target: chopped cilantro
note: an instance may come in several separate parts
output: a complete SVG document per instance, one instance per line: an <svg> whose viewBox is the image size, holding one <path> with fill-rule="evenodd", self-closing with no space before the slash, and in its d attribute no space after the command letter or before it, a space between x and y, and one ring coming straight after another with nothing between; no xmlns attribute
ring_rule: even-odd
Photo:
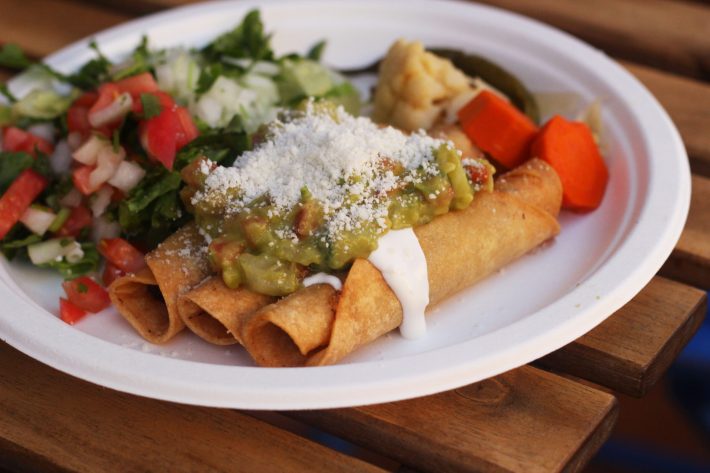
<svg viewBox="0 0 710 473"><path fill-rule="evenodd" d="M143 108L143 118L148 119L152 118L160 114L162 110L162 107L157 96L149 93L141 93L140 98Z"/></svg>
<svg viewBox="0 0 710 473"><path fill-rule="evenodd" d="M320 61L321 58L326 46L326 40L321 40L310 48L306 55L307 58L314 61Z"/></svg>
<svg viewBox="0 0 710 473"><path fill-rule="evenodd" d="M205 47L202 51L208 61L218 61L224 56L235 58L249 58L255 60L273 60L274 54L269 43L272 36L265 34L263 24L258 10L252 10L246 15L241 24L234 29L221 35L211 43Z"/></svg>
<svg viewBox="0 0 710 473"><path fill-rule="evenodd" d="M0 49L0 66L15 69L23 69L29 67L34 62L27 58L21 48L17 44L11 43L5 43Z"/></svg>

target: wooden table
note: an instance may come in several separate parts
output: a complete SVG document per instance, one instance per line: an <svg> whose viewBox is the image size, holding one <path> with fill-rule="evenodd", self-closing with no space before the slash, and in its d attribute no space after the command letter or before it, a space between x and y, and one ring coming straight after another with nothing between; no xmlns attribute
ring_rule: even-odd
<svg viewBox="0 0 710 473"><path fill-rule="evenodd" d="M272 414L185 406L128 395L86 383L42 365L0 341L0 469L11 471L415 471L579 471L609 436L619 412L614 392L642 396L655 384L702 322L706 305L705 288L710 287L710 83L710 7L699 2L662 0L590 0L583 3L560 0L489 0L484 2L528 15L575 34L617 58L653 92L669 112L679 128L689 153L693 172L693 195L689 220L677 246L658 276L634 299L590 333L545 358L486 381L425 398L359 408ZM18 43L35 58L43 57L72 41L142 14L182 4L187 0L104 1L0 0L0 41ZM336 450L316 441L325 431L338 437L329 441L342 446ZM0 71L0 78L8 79L9 71Z"/></svg>

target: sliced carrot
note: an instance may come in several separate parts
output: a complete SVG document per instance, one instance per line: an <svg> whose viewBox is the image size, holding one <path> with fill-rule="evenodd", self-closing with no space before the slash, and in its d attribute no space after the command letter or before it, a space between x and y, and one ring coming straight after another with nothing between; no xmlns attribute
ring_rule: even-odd
<svg viewBox="0 0 710 473"><path fill-rule="evenodd" d="M461 127L476 146L487 153L499 163L508 168L516 167L528 158L529 147L538 130L536 126L528 117L502 98L490 91L482 91L458 112L458 116Z"/></svg>
<svg viewBox="0 0 710 473"><path fill-rule="evenodd" d="M549 163L558 174L561 180L563 188L563 207L575 211L590 211L598 207L602 200L608 179L608 171L591 132L587 125L581 122L569 121L560 116L553 116L541 130L531 146L531 156L540 158Z"/></svg>

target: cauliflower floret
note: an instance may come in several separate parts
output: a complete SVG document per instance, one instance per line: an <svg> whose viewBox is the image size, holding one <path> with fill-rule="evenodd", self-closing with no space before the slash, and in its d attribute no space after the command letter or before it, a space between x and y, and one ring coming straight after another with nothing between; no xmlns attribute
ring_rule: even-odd
<svg viewBox="0 0 710 473"><path fill-rule="evenodd" d="M420 42L408 42L399 39L391 47L380 65L379 78L374 97L373 119L378 122L387 123L406 131L413 131L421 128L429 129L440 119L446 117L450 102L458 97L471 96L472 88L469 78L449 61L426 51Z"/></svg>

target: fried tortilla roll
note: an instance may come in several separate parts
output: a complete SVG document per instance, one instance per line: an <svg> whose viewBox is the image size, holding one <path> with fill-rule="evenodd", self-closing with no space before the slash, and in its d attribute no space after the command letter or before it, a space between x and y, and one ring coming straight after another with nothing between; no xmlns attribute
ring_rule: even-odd
<svg viewBox="0 0 710 473"><path fill-rule="evenodd" d="M189 224L177 231L146 256L146 268L137 273L122 277L113 282L109 288L110 298L119 312L137 331L142 337L153 343L165 343L185 327L177 312L177 304L178 296L198 284L210 274L209 266L203 238L194 224Z"/></svg>
<svg viewBox="0 0 710 473"><path fill-rule="evenodd" d="M430 223L414 228L427 262L430 299L430 307L456 292L468 287L536 247L559 232L559 225L556 219L561 203L561 184L555 172L545 162L533 160L501 177L495 192L478 194L469 208L440 216ZM356 260L349 271L339 298L330 286L322 285L305 288L260 310L247 318L241 329L242 342L259 365L266 366L332 365L359 347L368 343L400 325L403 317L400 303L378 270L366 260Z"/></svg>
<svg viewBox="0 0 710 473"><path fill-rule="evenodd" d="M211 277L178 298L177 309L181 319L189 329L202 338L211 343L219 345L227 345L241 342L238 338L239 326L246 316L265 306L274 302L275 298L257 293L244 288L230 289L224 283L219 275Z"/></svg>

